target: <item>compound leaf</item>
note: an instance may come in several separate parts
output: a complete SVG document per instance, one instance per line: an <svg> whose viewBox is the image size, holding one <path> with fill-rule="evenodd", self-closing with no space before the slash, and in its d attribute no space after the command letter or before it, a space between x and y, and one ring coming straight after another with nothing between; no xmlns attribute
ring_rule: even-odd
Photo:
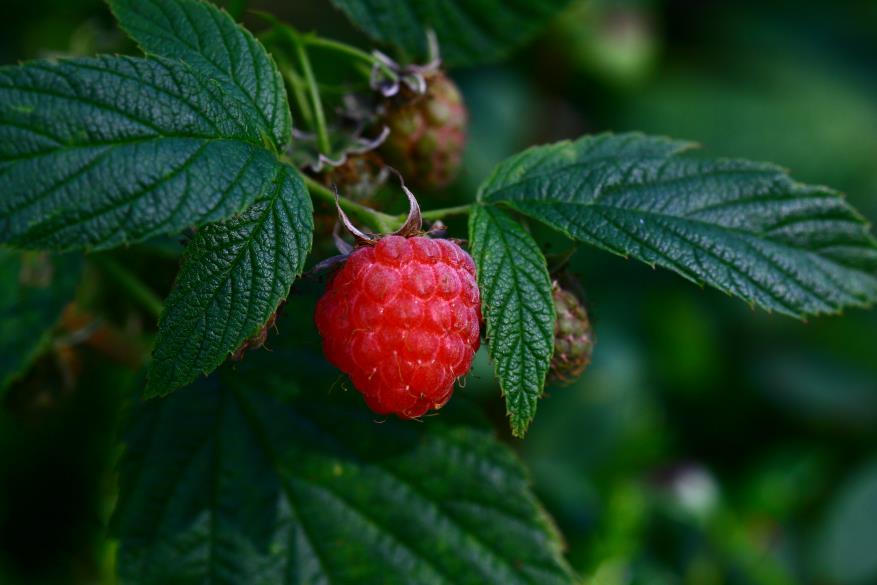
<svg viewBox="0 0 877 585"><path fill-rule="evenodd" d="M555 313L551 284L544 257L537 244L525 229L504 211L494 206L475 206L470 217L469 237L482 297L482 311L486 322L489 350L506 403L513 433L522 438L535 414L538 400L542 394L553 351Z"/></svg>
<svg viewBox="0 0 877 585"><path fill-rule="evenodd" d="M373 39L398 46L413 59L427 58L427 30L435 31L444 63L451 65L467 65L497 60L535 35L548 21L568 4L570 0L532 0L511 3L498 0L331 0Z"/></svg>
<svg viewBox="0 0 877 585"><path fill-rule="evenodd" d="M261 384L246 385L211 378L170 396L141 404L135 413L120 474L121 494L114 522L120 542L118 566L123 584L207 583L219 584L262 583L361 585L443 584L564 585L575 582L561 555L559 537L530 490L524 469L509 450L481 428L434 419L424 426L394 419L378 425L357 396L341 393L319 400L311 390L281 401Z"/></svg>
<svg viewBox="0 0 877 585"><path fill-rule="evenodd" d="M187 248L176 283L167 300L161 319L146 390L148 396L165 394L216 368L236 349L263 326L286 296L294 280L301 272L311 245L313 229L312 206L303 182L297 171L288 166L278 166L271 189L240 215L199 229Z"/></svg>
<svg viewBox="0 0 877 585"><path fill-rule="evenodd" d="M692 144L635 134L593 136L530 149L502 162L478 190L481 202L501 202L566 233L574 239L670 269L697 283L705 283L765 309L797 317L838 312L845 306L865 306L877 299L877 247L864 219L831 189L797 183L775 165L738 160L710 159L690 154Z"/></svg>
<svg viewBox="0 0 877 585"><path fill-rule="evenodd" d="M275 64L265 49L248 31L238 24L225 12L210 3L199 0L109 0L110 7L122 27L147 54L182 60L207 78L221 81L224 89L258 114L259 126L271 139L279 150L291 139L291 120L283 81Z"/></svg>
<svg viewBox="0 0 877 585"><path fill-rule="evenodd" d="M161 234L178 232L187 226L219 220L241 210L270 188L277 168L274 155L265 146L258 113L182 63L156 58L101 57L53 62L39 61L20 66L0 68L0 240L20 247L61 249L82 248L100 249L138 241Z"/></svg>

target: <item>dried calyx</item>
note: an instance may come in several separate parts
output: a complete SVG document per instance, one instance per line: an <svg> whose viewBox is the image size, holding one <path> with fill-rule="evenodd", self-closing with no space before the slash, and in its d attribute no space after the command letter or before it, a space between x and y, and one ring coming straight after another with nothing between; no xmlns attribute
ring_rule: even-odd
<svg viewBox="0 0 877 585"><path fill-rule="evenodd" d="M342 166L352 158L373 152L383 144L391 131L387 126L375 126L374 106L370 103L363 103L361 98L352 94L344 97L342 104L336 111L333 124L327 128L331 149L329 153L321 152L316 134L293 128L292 133L293 140L288 150L287 154L297 167L318 174Z"/></svg>
<svg viewBox="0 0 877 585"><path fill-rule="evenodd" d="M422 216L419 204L413 193L407 188L401 175L392 168L390 170L396 175L400 182L402 191L406 194L409 204L409 210L405 221L401 227L390 235L395 235L405 237L411 237L423 233L422 226ZM354 239L357 246L374 245L379 239L388 234L373 234L364 232L355 226L344 211L340 203L340 196L336 187L335 194L337 212L341 223ZM339 250L342 254L346 253L338 242L341 242L346 246L339 234L334 234Z"/></svg>
<svg viewBox="0 0 877 585"><path fill-rule="evenodd" d="M387 164L400 170L415 188L438 192L452 183L459 174L467 136L468 114L461 91L449 76L439 67L440 61L436 59L424 66L400 66L390 61L381 61L384 67L399 73L372 86L385 97L376 109L376 124L372 126L375 133L387 127L391 131L377 151Z"/></svg>
<svg viewBox="0 0 877 585"><path fill-rule="evenodd" d="M430 56L429 62L423 65L411 64L402 66L380 51L374 50L372 54L376 61L372 68L370 79L370 85L373 90L377 91L387 98L397 95L402 87L405 87L415 94L422 95L427 92L427 78L441 69L441 61L436 36L429 30L428 37L429 52ZM386 71L391 71L393 75L387 76Z"/></svg>

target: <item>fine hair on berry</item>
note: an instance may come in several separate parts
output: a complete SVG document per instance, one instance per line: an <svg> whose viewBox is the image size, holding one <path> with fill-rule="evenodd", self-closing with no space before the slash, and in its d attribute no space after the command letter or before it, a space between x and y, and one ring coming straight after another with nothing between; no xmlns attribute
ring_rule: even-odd
<svg viewBox="0 0 877 585"><path fill-rule="evenodd" d="M457 244L448 240L390 235L380 239L373 245L364 245L352 251L342 268L333 276L316 308L315 320L323 341L324 353L330 362L348 375L371 409L378 414L394 414L402 418L417 418L432 409L441 408L451 397L456 380L467 373L480 343L480 298L473 259Z"/></svg>

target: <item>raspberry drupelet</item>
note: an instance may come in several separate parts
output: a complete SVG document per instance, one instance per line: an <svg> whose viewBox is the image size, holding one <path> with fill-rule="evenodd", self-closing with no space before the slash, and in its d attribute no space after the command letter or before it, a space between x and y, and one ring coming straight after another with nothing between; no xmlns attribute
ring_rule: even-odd
<svg viewBox="0 0 877 585"><path fill-rule="evenodd" d="M348 375L371 409L380 414L394 413L401 418L415 418L444 405L452 394L456 380L467 373L480 342L480 298L475 276L475 266L470 256L452 241L419 236L409 237L391 235L352 251L343 267L333 276L317 306L315 320L323 341L324 352L330 362Z"/></svg>

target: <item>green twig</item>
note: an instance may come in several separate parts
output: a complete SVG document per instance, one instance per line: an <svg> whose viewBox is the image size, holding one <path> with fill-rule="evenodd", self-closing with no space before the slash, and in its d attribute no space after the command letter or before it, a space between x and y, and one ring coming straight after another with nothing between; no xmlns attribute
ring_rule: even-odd
<svg viewBox="0 0 877 585"><path fill-rule="evenodd" d="M350 217L368 225L382 233L389 233L395 231L405 222L406 218L405 214L396 216L383 213L340 196L338 200L341 207ZM453 207L444 208L422 212L422 219L433 221L451 216L462 215L467 215L471 212L472 204L466 204ZM311 177L304 175L305 182L312 196L331 205L335 205L335 193Z"/></svg>
<svg viewBox="0 0 877 585"><path fill-rule="evenodd" d="M338 201L341 207L351 218L368 225L381 233L389 233L394 231L403 223L404 219L380 212L342 197ZM335 194L329 189L309 176L304 175L305 182L312 196L334 206L336 199Z"/></svg>
<svg viewBox="0 0 877 585"><path fill-rule="evenodd" d="M471 212L472 204L466 204L453 207L443 208L434 210L424 211L422 213L422 219L432 221L445 218L449 216L463 215L467 215Z"/></svg>
<svg viewBox="0 0 877 585"><path fill-rule="evenodd" d="M101 255L89 257L102 271L124 289L147 310L156 318L160 318L163 308L163 304L160 298L150 289L134 274L111 258Z"/></svg>
<svg viewBox="0 0 877 585"><path fill-rule="evenodd" d="M301 42L310 46L322 48L358 59L373 66L377 66L384 74L392 79L397 79L397 74L382 61L370 54L356 47L343 43L311 34L300 37Z"/></svg>
<svg viewBox="0 0 877 585"><path fill-rule="evenodd" d="M305 84L293 67L285 58L274 55L281 73L292 90L293 97L300 113L306 124L309 129L314 130L314 118L313 113L305 92Z"/></svg>
<svg viewBox="0 0 877 585"><path fill-rule="evenodd" d="M330 39L320 37L313 33L303 34L292 26L282 22L272 15L261 11L253 11L273 26L271 31L259 35L260 40L269 41L276 35L293 45L301 44L334 52L351 57L359 61L359 65L364 64L368 66L363 68L355 67L358 71L366 77L370 77L373 66L379 68L382 73L393 80L398 80L398 74L384 62L368 52L351 45Z"/></svg>
<svg viewBox="0 0 877 585"><path fill-rule="evenodd" d="M327 130L326 121L321 99L318 85L306 50L304 45L298 37L294 37L296 42L296 52L303 75L310 94L314 117L314 129L317 135L318 145L321 152L327 156L331 156L331 147Z"/></svg>

